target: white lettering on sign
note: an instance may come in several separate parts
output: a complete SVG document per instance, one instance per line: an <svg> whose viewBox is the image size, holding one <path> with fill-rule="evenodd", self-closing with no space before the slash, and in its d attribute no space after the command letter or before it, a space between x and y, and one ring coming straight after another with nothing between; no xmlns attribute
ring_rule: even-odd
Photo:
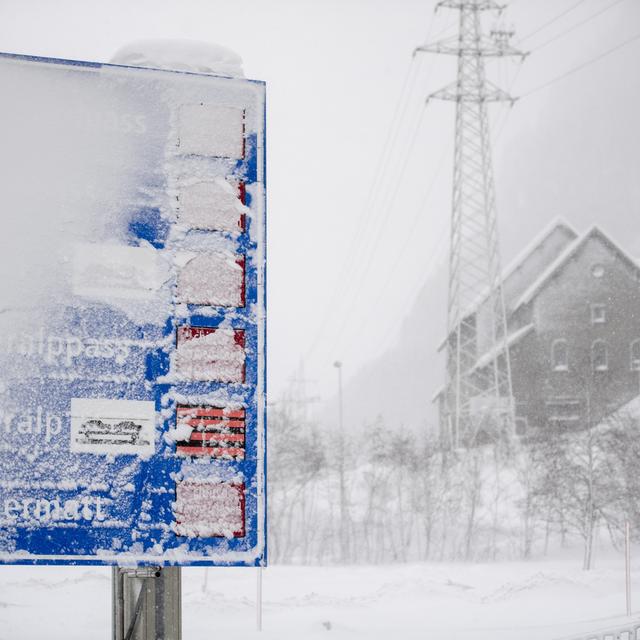
<svg viewBox="0 0 640 640"><path fill-rule="evenodd" d="M161 260L157 251L148 247L134 247L115 245L79 244L75 246L73 281L73 292L77 295L108 301L114 298L141 299L152 299L168 278L168 267Z"/></svg>
<svg viewBox="0 0 640 640"><path fill-rule="evenodd" d="M47 335L42 327L38 332L31 334L26 333L12 334L6 334L0 341L0 349L9 354L31 357L39 357L47 363L56 366L71 367L78 358L112 360L119 365L124 365L134 347L144 348L148 345L145 342L114 338L93 338L63 335Z"/></svg>
<svg viewBox="0 0 640 640"><path fill-rule="evenodd" d="M248 212L248 208L242 203L238 193L239 189L234 187L222 177L212 181L203 181L181 186L179 190L179 223L188 227L196 229L227 232L233 234L239 234L243 227L243 220L242 216Z"/></svg>
<svg viewBox="0 0 640 640"><path fill-rule="evenodd" d="M178 124L179 148L181 153L205 156L228 158L238 160L244 158L244 111L239 108L200 103L184 105L180 108Z"/></svg>
<svg viewBox="0 0 640 640"><path fill-rule="evenodd" d="M129 455L150 456L155 452L155 407L152 401L76 398L71 399L71 412L70 447L72 452L111 455L125 454Z"/></svg>
<svg viewBox="0 0 640 640"><path fill-rule="evenodd" d="M19 521L24 523L35 522L50 524L58 522L83 521L104 521L107 517L106 500L99 496L87 495L72 499L62 499L58 497L50 498L36 498L22 497L18 499L10 498L4 499L0 513L0 520L14 524Z"/></svg>
<svg viewBox="0 0 640 640"><path fill-rule="evenodd" d="M16 435L33 435L38 436L38 441L50 442L52 438L60 433L62 429L62 417L44 410L43 406L37 406L34 412L12 412L0 409L0 432L7 436Z"/></svg>

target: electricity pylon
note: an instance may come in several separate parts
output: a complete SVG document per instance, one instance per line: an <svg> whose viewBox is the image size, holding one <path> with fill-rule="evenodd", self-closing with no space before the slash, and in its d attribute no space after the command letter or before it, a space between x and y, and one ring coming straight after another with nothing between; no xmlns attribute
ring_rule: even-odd
<svg viewBox="0 0 640 640"><path fill-rule="evenodd" d="M441 410L443 434L451 447L468 446L479 442L480 437L493 440L514 432L515 422L505 308L502 287L494 186L487 108L488 102L515 101L508 94L487 80L485 73L485 57L525 56L509 44L510 32L495 29L488 37L482 32L482 14L486 11L502 11L502 7L492 0L444 0L436 6L457 10L459 14L459 30L457 36L419 47L415 51L457 55L457 80L428 97L456 102L455 150L449 269L446 382Z"/></svg>

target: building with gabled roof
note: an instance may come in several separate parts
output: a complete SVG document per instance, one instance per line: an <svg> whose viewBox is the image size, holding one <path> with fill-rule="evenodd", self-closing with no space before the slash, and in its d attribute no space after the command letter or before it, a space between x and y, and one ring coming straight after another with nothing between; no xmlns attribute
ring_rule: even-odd
<svg viewBox="0 0 640 640"><path fill-rule="evenodd" d="M554 220L518 257L503 273L503 287L509 332L508 339L517 428L518 434L534 437L554 432L580 429L599 421L640 394L640 267L613 240L596 226L579 235L566 221ZM482 337L491 333L486 326L489 316L485 294L468 314L474 314L477 348L475 361L469 365L478 371L494 359ZM435 396L439 403L441 433L445 443L451 438L444 420L445 389ZM480 442L490 438L490 434L478 433L475 438Z"/></svg>

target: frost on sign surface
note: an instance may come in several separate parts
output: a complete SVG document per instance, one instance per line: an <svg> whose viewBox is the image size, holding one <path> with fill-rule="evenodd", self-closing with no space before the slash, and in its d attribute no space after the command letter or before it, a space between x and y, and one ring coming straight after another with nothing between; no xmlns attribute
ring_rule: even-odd
<svg viewBox="0 0 640 640"><path fill-rule="evenodd" d="M157 251L147 247L134 247L115 245L81 243L74 247L74 267L73 282L74 292L78 295L100 299L129 298L147 299L153 297L170 276L168 270Z"/></svg>
<svg viewBox="0 0 640 640"><path fill-rule="evenodd" d="M217 252L219 253L203 253L191 257L179 271L177 287L177 295L180 302L215 306L234 307L244 307L244 282L245 262L242 256Z"/></svg>
<svg viewBox="0 0 640 640"><path fill-rule="evenodd" d="M187 73L33 59L0 54L0 80L6 90L0 105L3 140L0 151L4 206L9 212L0 241L0 307L0 562L168 564L212 563L254 565L264 559L264 343L264 86L251 81Z"/></svg>
<svg viewBox="0 0 640 640"><path fill-rule="evenodd" d="M185 482L178 483L175 509L176 519L176 533L181 536L196 537L223 536L227 538L240 537L244 536L245 523L244 518L244 485L224 482Z"/></svg>
<svg viewBox="0 0 640 640"><path fill-rule="evenodd" d="M236 383L244 383L245 371L245 338L244 331L224 328L217 329L210 328L183 327L178 331L177 342L176 368L179 375L192 380L213 380L221 382Z"/></svg>
<svg viewBox="0 0 640 640"><path fill-rule="evenodd" d="M244 228L244 216L247 211L241 200L239 190L221 179L214 181L202 181L182 186L179 191L178 200L178 219L180 224L196 229L227 232L233 234L239 234Z"/></svg>
<svg viewBox="0 0 640 640"><path fill-rule="evenodd" d="M180 108L178 130L180 151L184 154L229 158L238 160L244 158L244 111L235 107L230 107L201 103L185 105Z"/></svg>

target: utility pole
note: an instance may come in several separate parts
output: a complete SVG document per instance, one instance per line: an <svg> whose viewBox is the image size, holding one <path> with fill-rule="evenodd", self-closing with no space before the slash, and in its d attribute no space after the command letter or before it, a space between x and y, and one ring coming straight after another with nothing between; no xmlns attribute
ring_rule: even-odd
<svg viewBox="0 0 640 640"><path fill-rule="evenodd" d="M309 425L310 414L309 408L313 403L317 403L321 398L317 395L310 396L307 392L307 384L317 382L306 378L305 371L304 360L300 360L299 365L289 380L288 389L286 393L286 401L291 411L291 419L300 427Z"/></svg>
<svg viewBox="0 0 640 640"><path fill-rule="evenodd" d="M333 366L337 368L338 376L338 396L339 422L338 426L339 430L338 443L339 482L340 504L340 544L341 564L347 564L348 556L347 520L348 518L346 500L345 463L345 438L343 420L343 401L342 378L342 361L336 361Z"/></svg>
<svg viewBox="0 0 640 640"><path fill-rule="evenodd" d="M419 47L415 51L457 56L457 80L427 98L456 102L455 149L449 267L446 380L443 421L449 447L474 445L480 432L496 441L515 432L515 419L507 334L506 316L502 287L495 198L487 108L488 102L515 100L485 78L485 57L525 56L509 44L510 32L494 29L489 37L483 34L481 14L488 11L502 12L503 7L492 0L442 0L436 7L459 11L459 31L457 36Z"/></svg>

